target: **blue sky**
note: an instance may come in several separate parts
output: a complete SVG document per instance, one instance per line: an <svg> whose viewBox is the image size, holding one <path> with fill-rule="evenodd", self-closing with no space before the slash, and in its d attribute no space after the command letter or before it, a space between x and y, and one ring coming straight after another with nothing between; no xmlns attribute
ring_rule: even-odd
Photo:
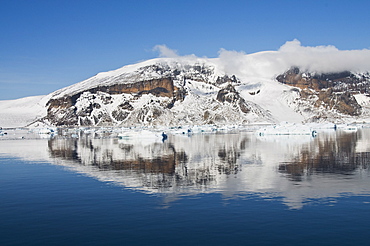
<svg viewBox="0 0 370 246"><path fill-rule="evenodd" d="M341 50L370 49L370 16L368 12L370 8L370 0L335 1L321 0L317 1L261 0L238 1L232 0L225 1L213 0L208 1L196 0L179 1L149 0L113 0L0 0L0 100L5 100L37 95L44 95L88 78L100 72L112 70L136 62L157 57L159 52L153 51L154 46L164 44L170 48L177 50L180 55L194 54L201 57L217 57L220 49L242 51L249 53L267 50L277 50L287 41L297 39L305 46L332 45Z"/></svg>

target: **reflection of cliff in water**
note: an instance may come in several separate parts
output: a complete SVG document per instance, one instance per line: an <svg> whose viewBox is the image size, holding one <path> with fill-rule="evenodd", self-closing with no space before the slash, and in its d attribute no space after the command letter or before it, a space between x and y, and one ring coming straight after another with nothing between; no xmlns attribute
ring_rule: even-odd
<svg viewBox="0 0 370 246"><path fill-rule="evenodd" d="M264 197L280 197L285 204L292 208L300 208L308 200L332 197L338 197L345 193L362 194L370 195L370 180L368 171L370 130L366 130L355 133L342 133L333 131L328 133L320 133L315 139L311 136L282 136L260 137L251 133L196 135L191 137L177 136L171 136L164 142L129 142L113 138L92 138L87 135L82 135L79 139L65 138L57 138L49 140L48 144L50 153L56 163L93 177L105 182L113 182L118 185L150 193L159 193L174 196L217 192L226 197L240 197L241 194L256 193Z"/></svg>
<svg viewBox="0 0 370 246"><path fill-rule="evenodd" d="M336 174L349 175L354 174L355 171L361 169L367 169L369 165L370 150L359 150L359 143L367 136L363 136L364 132L357 132L347 133L343 132L335 135L326 135L307 145L294 160L282 163L278 166L280 172L289 174L293 180L298 181L304 176L307 176L315 174Z"/></svg>
<svg viewBox="0 0 370 246"><path fill-rule="evenodd" d="M141 180L143 188L159 189L171 187L192 186L200 185L206 186L214 182L217 175L228 175L237 173L240 168L237 160L240 155L240 151L245 148L245 140L240 137L234 137L232 142L227 142L223 141L225 136L217 135L201 135L190 138L184 137L179 137L175 140L170 137L169 141L145 144L145 139L142 143L138 142L133 144L127 141L114 138L97 139L91 138L87 135L84 135L80 138L59 138L51 139L48 144L51 156L65 160L73 160L75 164L93 168L109 175L115 174L117 179L127 179L127 175L137 180Z"/></svg>

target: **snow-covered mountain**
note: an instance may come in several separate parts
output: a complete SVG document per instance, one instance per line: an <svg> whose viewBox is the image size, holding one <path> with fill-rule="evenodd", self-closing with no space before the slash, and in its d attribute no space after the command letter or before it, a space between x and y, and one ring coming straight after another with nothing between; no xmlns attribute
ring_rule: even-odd
<svg viewBox="0 0 370 246"><path fill-rule="evenodd" d="M159 58L120 68L116 70L98 74L86 80L54 92L46 96L34 97L8 101L0 101L0 127L55 125L60 126L167 126L215 124L219 125L234 124L289 122L330 122L339 123L358 121L368 121L370 117L370 98L368 94L370 76L367 71L348 71L350 70L323 72L312 71L298 63L288 63L281 57L284 50L255 53L250 55L238 54L232 57L228 54L215 58L200 58L193 56L170 58Z"/></svg>

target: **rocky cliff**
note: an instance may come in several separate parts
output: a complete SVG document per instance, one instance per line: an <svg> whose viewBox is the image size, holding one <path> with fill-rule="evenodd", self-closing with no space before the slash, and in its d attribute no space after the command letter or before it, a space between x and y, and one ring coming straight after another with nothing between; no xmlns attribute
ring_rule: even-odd
<svg viewBox="0 0 370 246"><path fill-rule="evenodd" d="M282 74L277 76L276 79L278 81L285 84L303 89L312 89L318 91L325 89L331 88L335 92L340 92L349 91L352 93L369 93L370 77L370 73L355 74L349 71L344 71L336 73L323 73L319 74L307 71L302 71L297 67L293 67Z"/></svg>
<svg viewBox="0 0 370 246"><path fill-rule="evenodd" d="M220 123L224 124L231 122L240 124L247 123L252 119L257 119L269 121L269 113L253 103L245 101L234 88L242 82L234 75L220 74L215 73L215 67L207 64L164 64L158 63L147 66L141 67L131 72L105 77L97 76L89 81L84 81L78 86L56 92L47 103L47 116L43 119L54 125L59 126L99 126L112 125L121 126L144 125L213 124Z"/></svg>
<svg viewBox="0 0 370 246"><path fill-rule="evenodd" d="M316 108L322 107L329 111L330 110L334 110L344 115L355 116L360 116L362 112L362 108L353 95L359 94L363 94L367 95L370 84L370 74L356 74L346 71L336 73L322 74L318 74L307 72L302 72L298 67L294 67L284 73L276 77L276 80L284 84L302 89L300 92L301 99L310 100Z"/></svg>
<svg viewBox="0 0 370 246"><path fill-rule="evenodd" d="M55 98L50 99L47 105L48 109L47 119L54 125L65 125L69 126L80 125L86 125L111 124L114 120L119 121L123 121L134 109L129 101L125 100L112 111L111 114L105 113L101 113L94 117L93 112L102 109L102 107L113 104L113 99L111 95L135 95L134 98L139 99L142 95L149 94L159 97L164 97L170 99L165 107L170 109L176 100L182 100L184 96L184 92L175 87L172 78L162 78L160 79L154 79L146 81L136 81L132 83L124 84L117 84L106 86L97 86L97 87L82 91L72 95L67 95L59 98ZM87 102L81 105L83 101Z"/></svg>

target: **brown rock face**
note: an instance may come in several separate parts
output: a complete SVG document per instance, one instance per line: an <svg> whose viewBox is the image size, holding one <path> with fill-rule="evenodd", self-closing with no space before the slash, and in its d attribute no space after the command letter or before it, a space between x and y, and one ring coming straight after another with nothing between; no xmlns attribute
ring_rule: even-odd
<svg viewBox="0 0 370 246"><path fill-rule="evenodd" d="M132 94L146 94L151 93L157 96L173 97L177 94L178 88L174 86L172 78L164 78L162 79L156 79L145 81L140 81L135 83L123 84L117 84L109 86L101 86L91 89L83 91L71 96L66 96L62 98L55 99L51 99L48 103L49 108L51 107L66 108L70 107L75 104L80 95L85 92L97 93L98 92L105 92L112 95L117 94L127 93Z"/></svg>
<svg viewBox="0 0 370 246"><path fill-rule="evenodd" d="M230 103L234 103L241 98L239 94L231 84L229 84L226 88L222 89L218 92L217 97L216 99L221 102L225 102L226 101Z"/></svg>
<svg viewBox="0 0 370 246"><path fill-rule="evenodd" d="M303 89L312 89L318 91L325 89L332 88L335 92L339 92L348 91L366 93L368 90L370 84L368 75L364 75L361 77L356 76L349 71L345 71L336 73L318 74L312 74L308 72L302 72L298 67L294 67L282 74L276 77L276 80L281 83L296 87Z"/></svg>
<svg viewBox="0 0 370 246"><path fill-rule="evenodd" d="M279 82L302 89L300 93L302 98L312 98L315 96L318 98L313 105L316 107L324 106L326 109L338 111L340 113L353 116L357 116L361 114L361 107L357 102L353 96L353 94L360 93L367 93L370 83L369 77L365 76L360 77L355 75L350 72L346 71L338 73L322 74L317 74L313 75L307 72L305 73L301 72L299 68L294 67L276 78Z"/></svg>
<svg viewBox="0 0 370 246"><path fill-rule="evenodd" d="M313 104L316 108L324 106L327 110L335 110L343 114L353 116L357 116L361 114L361 106L357 102L354 97L350 92L336 92L332 89L328 89L317 92L307 89L303 89L300 93L301 98L306 99L313 100L311 99L316 98Z"/></svg>
<svg viewBox="0 0 370 246"><path fill-rule="evenodd" d="M171 78L165 78L161 79L156 79L127 84L117 84L110 86L98 87L89 92L94 92L99 91L106 92L110 94L115 94L128 93L132 94L137 93L151 93L160 96L172 97L177 89L174 85Z"/></svg>
<svg viewBox="0 0 370 246"><path fill-rule="evenodd" d="M101 105L91 105L83 111L78 112L75 106L78 99L83 93L88 92L95 94L99 92L103 92L107 95L122 94L124 93L129 94L133 94L139 97L144 94L152 94L156 96L172 98L172 104L178 100L183 100L187 92L180 90L174 86L173 79L171 78L162 78L160 79L155 79L144 81L139 81L134 83L116 84L109 86L100 86L80 92L74 95L70 95L55 99L51 99L48 103L48 113L47 117L50 122L58 126L67 125L67 126L79 124L82 125L89 125L96 124L84 118L81 122L81 117L90 116L91 111L95 108L99 108ZM123 120L128 116L127 111L133 111L133 107L127 102L121 105L121 108L115 111L112 116L117 120ZM106 96L103 98L104 104L111 104L111 96ZM110 123L107 115L103 120L107 123ZM167 106L171 108L171 105Z"/></svg>
<svg viewBox="0 0 370 246"><path fill-rule="evenodd" d="M332 89L327 89L329 90L324 90L319 92L318 95L318 99L314 105L318 107L324 103L330 109L335 109L341 113L353 116L358 116L361 112L361 107L357 102L350 92L336 93L334 93Z"/></svg>
<svg viewBox="0 0 370 246"><path fill-rule="evenodd" d="M238 105L239 109L244 113L247 114L250 112L250 108L245 101L239 94L236 90L235 87L230 84L228 86L218 92L216 99L220 102L225 102L225 101L229 103Z"/></svg>

